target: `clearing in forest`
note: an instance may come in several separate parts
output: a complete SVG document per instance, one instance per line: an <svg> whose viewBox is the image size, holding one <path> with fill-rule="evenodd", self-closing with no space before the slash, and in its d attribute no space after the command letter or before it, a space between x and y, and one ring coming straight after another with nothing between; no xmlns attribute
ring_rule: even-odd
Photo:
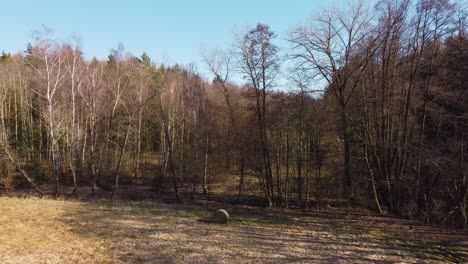
<svg viewBox="0 0 468 264"><path fill-rule="evenodd" d="M468 233L458 230L446 230L397 219L342 212L298 212L246 207L227 207L233 217L228 225L211 224L207 222L215 206L186 204L168 204L161 201L128 202L116 201L72 201L29 198L25 199L0 197L0 263L139 263L143 262L162 263L255 263L374 262L468 262Z"/></svg>

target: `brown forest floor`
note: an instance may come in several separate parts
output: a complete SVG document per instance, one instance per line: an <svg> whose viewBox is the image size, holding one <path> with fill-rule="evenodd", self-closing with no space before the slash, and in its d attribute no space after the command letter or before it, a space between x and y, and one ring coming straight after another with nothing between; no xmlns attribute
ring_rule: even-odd
<svg viewBox="0 0 468 264"><path fill-rule="evenodd" d="M415 222L342 210L313 211L283 210L238 206L208 202L173 204L160 200L154 201L65 200L0 197L0 263L193 263L305 263L376 262L425 263L468 262L468 232L459 230L451 230L428 226ZM225 207L231 214L231 222L226 225L211 224L207 222L214 208Z"/></svg>

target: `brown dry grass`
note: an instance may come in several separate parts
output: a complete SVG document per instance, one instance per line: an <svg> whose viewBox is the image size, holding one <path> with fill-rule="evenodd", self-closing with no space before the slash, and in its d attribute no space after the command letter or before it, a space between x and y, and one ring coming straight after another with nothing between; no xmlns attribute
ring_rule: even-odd
<svg viewBox="0 0 468 264"><path fill-rule="evenodd" d="M228 208L232 215L232 222L227 225L210 224L203 220L210 218L213 207L187 204L168 204L161 202L125 202L91 201L86 202L37 199L0 198L0 263L178 263L251 263L372 262L464 262L468 261L467 236L461 231L448 231L394 219L381 218L373 216L339 215L328 213L298 213L256 208L236 207Z"/></svg>
<svg viewBox="0 0 468 264"><path fill-rule="evenodd" d="M97 239L78 234L72 231L73 227L64 223L62 220L64 215L69 211L82 206L78 203L73 203L64 201L52 200L32 199L0 198L0 224L1 228L0 237L0 263L59 263L65 260L69 262L112 262L112 255L109 255L109 245L105 239Z"/></svg>

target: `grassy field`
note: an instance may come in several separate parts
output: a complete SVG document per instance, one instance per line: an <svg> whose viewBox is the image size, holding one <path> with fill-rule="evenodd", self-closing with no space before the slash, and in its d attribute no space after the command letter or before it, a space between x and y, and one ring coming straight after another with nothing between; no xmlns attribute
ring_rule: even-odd
<svg viewBox="0 0 468 264"><path fill-rule="evenodd" d="M412 222L375 216L340 212L303 212L243 207L226 207L232 214L232 221L227 225L210 224L207 220L215 208L221 205L168 204L160 201L135 202L101 201L66 201L62 200L0 197L0 263L210 263L250 263L379 262L442 262L468 262L468 233L458 230L444 230Z"/></svg>

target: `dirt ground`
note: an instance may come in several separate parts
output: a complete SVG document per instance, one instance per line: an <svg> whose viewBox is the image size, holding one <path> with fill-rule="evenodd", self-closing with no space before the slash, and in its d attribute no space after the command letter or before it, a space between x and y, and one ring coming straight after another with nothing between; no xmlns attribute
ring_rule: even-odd
<svg viewBox="0 0 468 264"><path fill-rule="evenodd" d="M161 201L115 201L93 200L83 201L0 197L0 263L325 263L363 263L367 262L400 263L455 263L468 262L468 235L465 231L441 229L403 220L341 211L305 212L233 206L224 207L231 213L231 222L226 225L210 224L209 220L211 213L221 204L172 204Z"/></svg>

